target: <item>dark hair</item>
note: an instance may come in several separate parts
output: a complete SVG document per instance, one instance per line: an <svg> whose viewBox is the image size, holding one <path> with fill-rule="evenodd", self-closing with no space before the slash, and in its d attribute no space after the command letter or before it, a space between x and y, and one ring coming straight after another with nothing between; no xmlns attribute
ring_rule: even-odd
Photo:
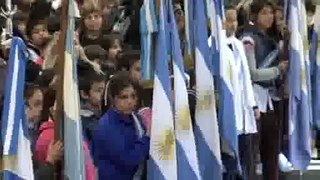
<svg viewBox="0 0 320 180"><path fill-rule="evenodd" d="M138 50L129 50L124 53L122 58L119 62L118 67L119 70L124 70L129 71L133 64L137 62L138 61L140 61L140 51Z"/></svg>
<svg viewBox="0 0 320 180"><path fill-rule="evenodd" d="M276 10L275 5L271 2L267 0L265 1L256 0L258 1L255 1L251 4L250 9L250 15L253 21L256 21L257 16L261 10L265 7L271 7L274 12Z"/></svg>
<svg viewBox="0 0 320 180"><path fill-rule="evenodd" d="M115 41L116 40L120 40L122 44L120 45L123 45L123 36L121 34L117 33L114 33L106 35L103 36L101 44L103 48L107 51L110 49Z"/></svg>
<svg viewBox="0 0 320 180"><path fill-rule="evenodd" d="M24 97L26 101L27 100L33 96L36 90L41 90L41 87L38 85L31 83L25 83Z"/></svg>
<svg viewBox="0 0 320 180"><path fill-rule="evenodd" d="M54 69L48 69L41 71L41 72L34 82L34 83L38 85L42 88L46 88L49 87L49 86L53 79L55 75L55 73Z"/></svg>
<svg viewBox="0 0 320 180"><path fill-rule="evenodd" d="M56 91L54 89L50 88L48 89L44 92L43 109L41 115L41 120L39 121L43 122L48 121L49 118L52 118L53 120L53 116L50 111L50 108L53 107L56 99Z"/></svg>
<svg viewBox="0 0 320 180"><path fill-rule="evenodd" d="M230 3L230 4L224 6L224 9L225 11L230 10L237 10L236 6L235 5Z"/></svg>
<svg viewBox="0 0 320 180"><path fill-rule="evenodd" d="M29 21L27 23L26 30L26 34L27 36L31 36L31 33L34 27L38 25L45 25L46 27L47 28L48 28L48 24L46 19L29 19Z"/></svg>
<svg viewBox="0 0 320 180"><path fill-rule="evenodd" d="M87 45L89 46L85 46L84 49L85 53L88 58L88 59L93 60L97 59L102 60L106 59L107 55L107 53L105 49L104 49L99 45Z"/></svg>
<svg viewBox="0 0 320 180"><path fill-rule="evenodd" d="M316 6L310 1L306 1L305 5L307 13L308 12L310 12L314 14L316 10Z"/></svg>
<svg viewBox="0 0 320 180"><path fill-rule="evenodd" d="M17 22L22 21L23 22L27 22L28 18L28 14L18 11L13 15L13 23L15 24Z"/></svg>
<svg viewBox="0 0 320 180"><path fill-rule="evenodd" d="M112 99L116 96L119 95L120 92L126 88L131 86L134 87L135 87L135 85L131 80L128 72L126 71L122 71L112 76L109 82L108 89L108 97L111 97Z"/></svg>
<svg viewBox="0 0 320 180"><path fill-rule="evenodd" d="M79 77L79 89L80 91L84 91L85 93L89 93L90 90L93 84L93 83L98 82L106 81L105 80L105 76L97 73L93 71L90 71L84 75Z"/></svg>

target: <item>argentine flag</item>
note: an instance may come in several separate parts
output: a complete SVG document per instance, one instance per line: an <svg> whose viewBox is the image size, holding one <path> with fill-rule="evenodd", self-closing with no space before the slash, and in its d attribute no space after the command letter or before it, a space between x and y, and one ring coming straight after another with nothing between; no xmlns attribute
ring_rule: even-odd
<svg viewBox="0 0 320 180"><path fill-rule="evenodd" d="M320 30L320 8L319 4L316 8L316 12L314 18L314 27L312 31L312 35L310 53L310 61L312 62L313 66L313 73L312 84L313 92L312 96L313 114L313 122L315 127L319 130L320 130L320 34L319 36Z"/></svg>
<svg viewBox="0 0 320 180"><path fill-rule="evenodd" d="M74 57L74 30L75 26L74 21L75 16L74 9L74 5L73 0L68 0L68 26L66 30L65 55L64 71L63 88L64 126L64 170L65 176L69 179L85 180L84 164L83 141L81 121L80 114L80 98L78 88L78 79L77 75L76 66L77 61Z"/></svg>
<svg viewBox="0 0 320 180"><path fill-rule="evenodd" d="M13 37L11 45L8 68L8 75L6 81L3 112L2 117L2 127L1 131L2 133L3 155L2 161L3 169L3 179L8 180L23 179L30 180L34 180L32 156L30 140L28 138L28 123L25 115L24 92L25 73L27 57L27 48L23 40L18 37Z"/></svg>
<svg viewBox="0 0 320 180"><path fill-rule="evenodd" d="M152 60L154 57L153 46L152 42L154 42L153 36L153 33L157 31L157 24L155 12L155 7L154 0L144 0L144 2L140 10L140 26L141 42L141 46L142 54L141 52L142 73L142 78L146 80L153 79L153 73L154 61Z"/></svg>
<svg viewBox="0 0 320 180"><path fill-rule="evenodd" d="M194 0L195 4L195 22L197 22L195 29L195 58L196 80L196 86L197 98L195 118L196 121L194 131L195 133L196 145L198 153L198 158L202 179L222 179L222 166L220 150L220 146L219 131L216 112L213 74L212 73L212 65L209 59L209 49L207 40L208 36L205 12L204 4L204 0Z"/></svg>
<svg viewBox="0 0 320 180"><path fill-rule="evenodd" d="M311 153L311 134L310 123L311 119L310 92L309 85L310 75L308 72L308 52L308 41L306 32L305 19L304 0L291 0L289 3L289 30L291 31L290 46L290 51L289 82L289 159L295 170L305 170L310 163Z"/></svg>
<svg viewBox="0 0 320 180"><path fill-rule="evenodd" d="M177 27L173 10L172 1L170 0L169 3L169 16L171 28L171 46L172 48L171 52L173 60L174 85L175 95L174 100L175 108L175 127L176 141L177 155L178 175L178 179L184 180L185 179L200 180L199 166L198 163L197 154L194 137L189 107L188 96L185 80L183 60L181 50L179 37Z"/></svg>
<svg viewBox="0 0 320 180"><path fill-rule="evenodd" d="M156 65L154 83L153 99L152 112L152 121L150 145L150 159L148 163L148 179L153 180L177 180L177 170L176 147L174 129L173 113L172 108L172 103L170 102L171 92L170 84L169 79L167 38L166 39L167 18L167 12L165 7L164 0L160 0L159 29L156 39L156 59L155 57Z"/></svg>

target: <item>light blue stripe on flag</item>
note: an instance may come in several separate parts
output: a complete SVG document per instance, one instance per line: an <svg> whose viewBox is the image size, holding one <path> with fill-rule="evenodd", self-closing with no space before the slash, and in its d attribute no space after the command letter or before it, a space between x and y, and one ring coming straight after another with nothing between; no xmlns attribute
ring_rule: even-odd
<svg viewBox="0 0 320 180"><path fill-rule="evenodd" d="M20 179L33 180L34 176L33 171L32 157L30 140L28 138L28 128L25 116L24 101L24 86L27 57L26 58L27 50L26 46L23 41L23 40L17 37L13 37L11 44L8 69L8 75L6 81L6 87L2 119L2 131L3 153L2 161L4 168L3 175L3 179L6 180Z"/></svg>
<svg viewBox="0 0 320 180"><path fill-rule="evenodd" d="M198 158L202 179L222 179L222 166L220 150L220 145L219 132L216 111L214 91L214 83L212 71L212 64L209 59L208 35L207 28L204 4L204 0L195 0L195 22L197 22L195 29L195 55L196 77L196 82L197 99L195 119L196 123L194 131L196 140L196 145L198 153Z"/></svg>
<svg viewBox="0 0 320 180"><path fill-rule="evenodd" d="M289 30L291 31L290 48L289 84L289 154L289 160L297 170L305 170L310 163L311 153L311 137L310 122L311 118L309 96L309 88L308 82L309 76L306 57L308 53L304 46L304 40L306 28L303 18L305 16L303 8L304 1L296 0L289 1Z"/></svg>
<svg viewBox="0 0 320 180"><path fill-rule="evenodd" d="M156 49L155 56L156 66L154 82L153 100L152 111L152 122L150 142L150 159L148 165L148 179L156 180L173 179L173 180L177 179L177 170L176 147L174 131L173 117L172 106L170 100L171 94L171 90L169 80L168 58L167 37L166 29L167 19L164 17L167 17L167 13L165 5L163 1L164 0L160 0L159 29L158 33L156 35Z"/></svg>
<svg viewBox="0 0 320 180"><path fill-rule="evenodd" d="M199 167L198 162L194 136L191 121L189 106L187 89L185 81L184 68L182 55L181 51L180 42L178 31L175 19L172 1L170 0L169 3L169 19L171 28L171 52L173 60L174 83L175 95L175 102L174 100L175 108L175 130L177 146L177 157L178 175L178 179L184 180L185 179L191 179L195 180L200 179Z"/></svg>
<svg viewBox="0 0 320 180"><path fill-rule="evenodd" d="M78 88L78 83L76 67L77 60L74 57L74 30L75 26L74 21L74 5L73 0L68 0L68 7L69 11L68 18L68 26L66 32L65 58L64 75L63 86L64 120L64 175L69 179L85 180L84 161L82 130L80 118L80 108Z"/></svg>

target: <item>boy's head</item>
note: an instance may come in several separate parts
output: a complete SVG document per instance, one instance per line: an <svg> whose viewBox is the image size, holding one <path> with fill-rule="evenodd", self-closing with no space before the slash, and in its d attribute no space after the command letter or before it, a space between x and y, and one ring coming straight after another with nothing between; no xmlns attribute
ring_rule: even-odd
<svg viewBox="0 0 320 180"><path fill-rule="evenodd" d="M102 61L106 59L107 58L107 54L106 50L105 50L99 45L89 45L85 47L84 48L85 53L88 58L89 59L93 61L100 60L98 61L102 60Z"/></svg>
<svg viewBox="0 0 320 180"><path fill-rule="evenodd" d="M106 85L105 80L105 76L98 74L95 72L90 71L90 72L85 74L84 76L79 78L79 84L80 96L83 101L90 107L88 108L92 108L96 109L101 107L102 98L105 88Z"/></svg>
<svg viewBox="0 0 320 180"><path fill-rule="evenodd" d="M24 35L26 35L26 24L28 20L28 14L18 11L18 12L14 14L13 18L13 22L14 26L16 26L20 33Z"/></svg>
<svg viewBox="0 0 320 180"><path fill-rule="evenodd" d="M226 30L227 36L231 36L235 34L236 31L238 26L237 15L237 11L235 6L230 5L225 7L225 16L226 16L224 25Z"/></svg>
<svg viewBox="0 0 320 180"><path fill-rule="evenodd" d="M49 35L48 30L47 21L43 19L30 19L27 24L26 31L27 35L29 39L35 46L39 47L43 47L49 40Z"/></svg>
<svg viewBox="0 0 320 180"><path fill-rule="evenodd" d="M141 68L140 55L140 51L138 50L128 50L128 51L124 53L123 58L119 64L119 70L124 70L129 72L130 78L131 80L135 82L139 82L140 81L142 77Z"/></svg>
<svg viewBox="0 0 320 180"><path fill-rule="evenodd" d="M103 37L102 47L107 51L108 57L108 61L116 65L118 64L118 60L122 58L123 54L123 36L119 34L115 33L111 34L105 35Z"/></svg>
<svg viewBox="0 0 320 180"><path fill-rule="evenodd" d="M98 3L96 3L92 1L87 1L89 2L85 2L82 7L82 11L81 14L83 18L83 22L86 30L91 31L98 31L101 29L102 25L102 12L101 8Z"/></svg>

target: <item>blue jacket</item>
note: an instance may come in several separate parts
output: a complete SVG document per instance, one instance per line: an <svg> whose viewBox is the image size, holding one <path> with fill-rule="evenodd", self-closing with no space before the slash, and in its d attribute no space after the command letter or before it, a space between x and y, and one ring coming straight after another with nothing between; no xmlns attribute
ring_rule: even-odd
<svg viewBox="0 0 320 180"><path fill-rule="evenodd" d="M100 116L96 114L92 111L88 109L81 109L80 112L82 127L82 132L85 139L90 145L92 142L93 135L95 131L95 130L99 123L99 120Z"/></svg>
<svg viewBox="0 0 320 180"><path fill-rule="evenodd" d="M131 180L136 172L140 163L142 163L148 158L149 152L150 142L150 138L146 136L142 136L140 139L136 134L136 131L134 121L132 116L126 115L122 115L115 110L112 109L107 111L100 121L95 133L93 140L93 152L95 164L98 168L98 175L99 179L108 180Z"/></svg>

